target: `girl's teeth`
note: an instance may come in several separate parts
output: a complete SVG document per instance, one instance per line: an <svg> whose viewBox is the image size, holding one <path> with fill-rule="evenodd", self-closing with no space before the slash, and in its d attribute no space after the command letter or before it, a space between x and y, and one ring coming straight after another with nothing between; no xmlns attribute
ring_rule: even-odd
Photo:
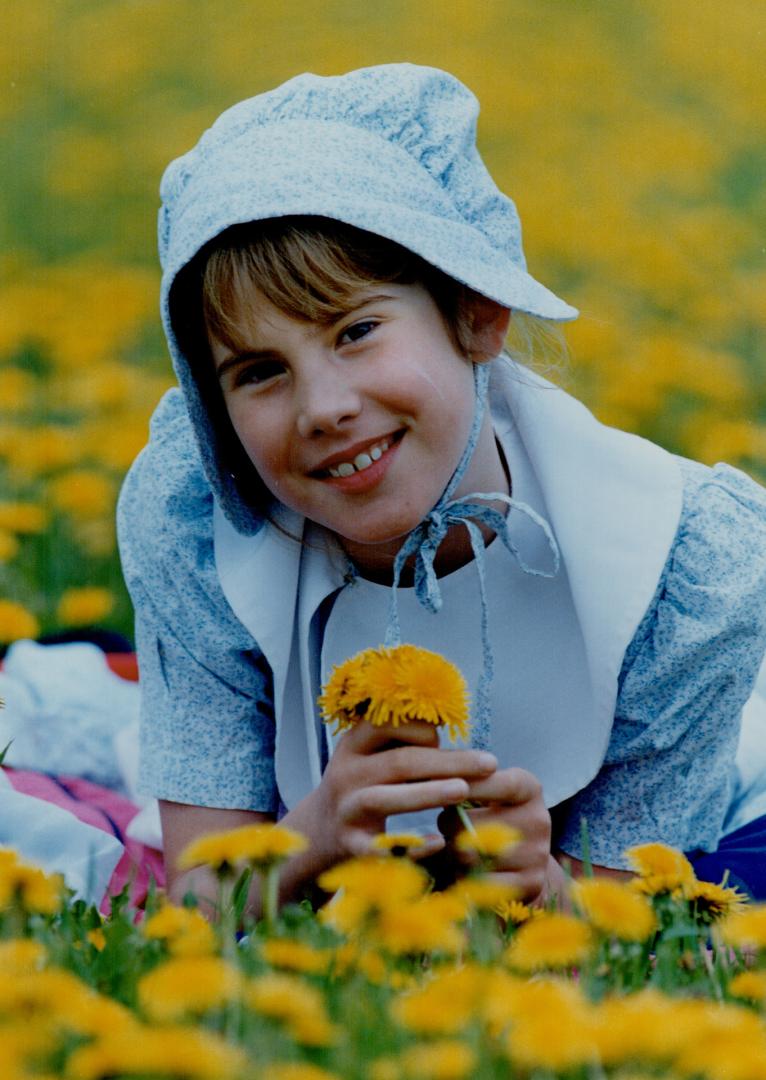
<svg viewBox="0 0 766 1080"><path fill-rule="evenodd" d="M370 448L368 452L361 453L354 458L353 463L349 462L342 462L338 466L327 469L332 477L347 477L358 471L362 471L381 458L383 454L389 447L388 440L384 441Z"/></svg>

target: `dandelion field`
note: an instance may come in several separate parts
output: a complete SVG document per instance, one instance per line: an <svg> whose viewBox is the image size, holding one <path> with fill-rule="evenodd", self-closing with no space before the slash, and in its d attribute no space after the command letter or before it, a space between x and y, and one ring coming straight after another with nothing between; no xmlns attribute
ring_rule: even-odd
<svg viewBox="0 0 766 1080"><path fill-rule="evenodd" d="M192 886L179 907L151 887L139 912L129 905L130 883L111 900L107 917L75 896L58 874L48 874L0 847L0 1041L6 1080L439 1080L687 1078L691 1080L761 1080L766 1074L766 904L754 904L736 888L699 880L685 854L660 843L642 844L625 853L635 876L623 881L586 872L530 907L502 872L523 835L496 815L473 818L469 803L453 808L464 827L455 837L463 872L439 889L423 861L429 841L416 833L379 833L366 854L329 865L310 884L311 899L280 905L280 875L286 863L307 850L309 839L282 824L259 823L197 836L176 860L179 872L206 872L218 888L196 896ZM469 723L466 688L459 671L438 655L406 645L365 651L335 668L318 701L324 722L349 729L363 722L392 730L416 720L464 734Z"/></svg>
<svg viewBox="0 0 766 1080"><path fill-rule="evenodd" d="M557 375L604 419L708 462L724 459L766 478L765 304L766 43L762 0L609 0L487 0L483 3L387 0L376 7L340 0L310 7L302 0L228 0L8 0L0 12L3 252L0 256L0 643L81 624L99 624L131 635L131 615L116 556L112 511L121 477L146 438L148 416L171 377L156 313L158 287L154 235L159 177L168 159L187 149L225 106L303 70L331 73L372 63L406 59L453 69L481 100L480 144L491 171L519 205L531 271L581 308L582 318L567 332L571 359Z"/></svg>
<svg viewBox="0 0 766 1080"><path fill-rule="evenodd" d="M407 857L418 837L384 837L377 853L339 865L319 878L331 898L315 917L308 905L286 907L256 923L246 917L238 944L233 933L251 875L275 878L281 862L301 846L299 835L268 824L212 835L193 856L218 872L220 920L214 929L191 903L178 908L153 895L139 924L119 897L106 921L92 908L66 899L59 881L0 852L0 1025L4 1080L353 1080L500 1080L504 1078L697 1078L703 1080L759 1080L766 1075L766 906L742 904L736 890L698 882L682 854L661 845L645 845L630 852L638 876L631 885L587 877L571 886L572 912L528 908L492 879L491 868L504 840L491 831L469 837L479 860L473 873L445 891L431 892L427 872Z"/></svg>

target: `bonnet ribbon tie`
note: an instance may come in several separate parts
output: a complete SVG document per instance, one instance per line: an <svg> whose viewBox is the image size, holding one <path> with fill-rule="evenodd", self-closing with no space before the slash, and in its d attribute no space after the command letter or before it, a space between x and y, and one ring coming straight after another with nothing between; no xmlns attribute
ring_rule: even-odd
<svg viewBox="0 0 766 1080"><path fill-rule="evenodd" d="M559 549L548 523L527 504L500 492L472 493L456 499L451 498L473 455L482 423L489 375L488 365L474 365L476 401L473 421L467 444L459 463L437 504L407 536L395 557L385 645L390 647L402 643L398 607L398 589L401 573L407 560L414 556L414 588L416 599L428 610L436 614L442 606L442 598L434 563L439 547L453 525L463 525L467 530L478 575L481 611L481 633L483 669L476 691L472 745L482 750L490 747L490 713L489 694L494 667L490 637L486 588L484 537L478 523L486 524L496 534L525 574L550 578L557 574L560 563ZM509 532L506 515L484 502L501 502L525 515L543 531L553 558L553 570L530 567L523 559Z"/></svg>

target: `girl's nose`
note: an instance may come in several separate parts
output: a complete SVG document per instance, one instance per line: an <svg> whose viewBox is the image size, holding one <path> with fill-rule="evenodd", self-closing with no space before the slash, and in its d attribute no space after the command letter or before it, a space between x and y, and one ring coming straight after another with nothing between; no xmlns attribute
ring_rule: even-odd
<svg viewBox="0 0 766 1080"><path fill-rule="evenodd" d="M320 376L306 379L300 389L297 410L297 432L303 438L310 438L337 431L358 415L361 409L360 395L348 378L347 373L338 371L327 364Z"/></svg>

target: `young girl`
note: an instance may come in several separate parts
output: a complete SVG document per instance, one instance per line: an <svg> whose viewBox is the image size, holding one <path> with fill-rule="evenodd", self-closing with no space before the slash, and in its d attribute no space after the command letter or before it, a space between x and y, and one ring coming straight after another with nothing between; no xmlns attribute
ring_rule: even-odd
<svg viewBox="0 0 766 1080"><path fill-rule="evenodd" d="M160 219L163 319L180 386L163 399L152 422L151 441L127 477L119 512L122 563L135 606L143 698L142 782L160 801L170 895L213 889L203 869L180 875L174 864L184 845L202 833L280 816L311 841L284 874L284 896L297 896L327 865L364 852L395 815L411 815L427 837L426 854L456 865L452 806L468 798L479 803L473 816L503 819L525 835L500 871L530 902L562 887L564 861L580 866L582 818L586 818L592 861L608 873L625 873L624 849L658 840L689 851L700 877L728 881L766 898L766 704L752 691L766 647L766 493L730 466L704 467L598 423L581 404L501 353L510 321L566 321L578 313L526 273L515 206L492 182L475 148L476 100L456 79L438 70L397 63L326 79L306 74L231 109L164 175ZM442 652L460 666L475 694L471 745L440 745L433 728L415 723L394 731L362 725L333 740L317 719L316 695L335 664L366 647L402 639Z"/></svg>

